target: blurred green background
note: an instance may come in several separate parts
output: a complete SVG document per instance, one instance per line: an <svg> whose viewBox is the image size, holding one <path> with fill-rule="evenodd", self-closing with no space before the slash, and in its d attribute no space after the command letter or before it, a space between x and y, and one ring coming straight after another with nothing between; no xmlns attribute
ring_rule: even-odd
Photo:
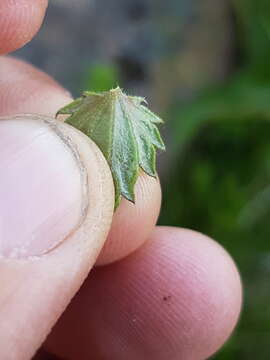
<svg viewBox="0 0 270 360"><path fill-rule="evenodd" d="M269 218L270 212L270 0L193 0L141 1L137 0L108 2L104 1L92 2L81 0L77 2L56 0L50 7L45 24L37 38L29 45L18 51L18 55L36 64L54 76L77 95L81 89L105 90L118 84L133 94L146 96L152 108L162 114L166 122L163 129L167 141L168 155L162 154L159 165L164 193L163 206L159 223L192 228L207 234L216 239L232 254L240 269L243 278L245 302L241 320L232 338L220 352L214 356L215 360L270 359L270 246L269 242L270 230Z"/></svg>

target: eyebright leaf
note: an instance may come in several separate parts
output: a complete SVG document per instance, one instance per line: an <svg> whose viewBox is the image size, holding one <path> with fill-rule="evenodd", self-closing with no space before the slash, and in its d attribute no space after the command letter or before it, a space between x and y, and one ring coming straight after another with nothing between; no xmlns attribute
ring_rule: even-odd
<svg viewBox="0 0 270 360"><path fill-rule="evenodd" d="M109 91L96 93L94 92L84 92L82 96L58 111L57 115L64 114L71 115L66 119L66 123L70 124L84 133L92 139L98 146L107 160L111 170L115 187L115 209L119 205L121 196L135 203L134 187L141 169L150 176L156 177L156 149L165 150L165 146L161 138L157 125L163 122L160 118L150 111L146 106L146 100L140 97L126 96L119 87Z"/></svg>

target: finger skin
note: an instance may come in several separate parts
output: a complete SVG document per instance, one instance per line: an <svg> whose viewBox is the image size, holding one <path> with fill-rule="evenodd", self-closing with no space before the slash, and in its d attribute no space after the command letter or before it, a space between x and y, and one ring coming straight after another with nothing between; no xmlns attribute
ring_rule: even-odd
<svg viewBox="0 0 270 360"><path fill-rule="evenodd" d="M47 0L1 0L0 5L0 54L5 54L15 50L29 42L39 29L42 23L47 6Z"/></svg>
<svg viewBox="0 0 270 360"><path fill-rule="evenodd" d="M27 63L12 57L2 57L0 60L0 115L11 115L19 113L34 113L53 116L62 107L70 102L71 98L70 94L59 85L59 84L46 74ZM158 180L143 174L139 178L135 188L136 204L131 203L126 200L122 199L120 206L114 215L112 227L104 248L101 253L96 264L101 265L107 264L120 259L134 251L144 243L154 228L159 213L161 200L161 193L160 184Z"/></svg>
<svg viewBox="0 0 270 360"><path fill-rule="evenodd" d="M131 253L141 246L147 239L154 228L159 214L161 203L161 190L159 180L142 173L141 174L135 186L135 193L136 201L135 205L127 200L123 199L113 218L112 226L104 247L98 258L96 265L103 265L108 264L123 258Z"/></svg>
<svg viewBox="0 0 270 360"><path fill-rule="evenodd" d="M31 65L13 57L8 56L0 57L0 115L11 115L21 113L35 113L45 115L54 116L57 111L63 106L67 104L72 100L70 94L65 90L54 80L49 76Z"/></svg>
<svg viewBox="0 0 270 360"><path fill-rule="evenodd" d="M59 141L65 143L73 144L72 151L76 151L81 160L79 170L87 173L87 189L88 205L86 213L84 213L81 225L72 231L58 246L42 256L19 259L0 257L0 284L1 288L0 297L0 358L7 360L29 360L40 346L56 321L77 291L94 264L98 254L106 239L112 218L114 203L114 194L112 178L108 167L101 153L93 142L66 124L58 123L56 134L61 134ZM47 148L47 161L54 157L54 148ZM9 193L13 189L6 189ZM36 118L37 123L42 121Z"/></svg>
<svg viewBox="0 0 270 360"><path fill-rule="evenodd" d="M238 272L231 258L218 244L205 236L189 230L162 227L155 230L149 241L132 255L117 263L97 269L90 275L82 288L59 321L48 338L46 346L53 353L67 359L120 360L154 359L159 360L199 360L206 359L218 350L228 338L235 327L241 308L241 284Z"/></svg>

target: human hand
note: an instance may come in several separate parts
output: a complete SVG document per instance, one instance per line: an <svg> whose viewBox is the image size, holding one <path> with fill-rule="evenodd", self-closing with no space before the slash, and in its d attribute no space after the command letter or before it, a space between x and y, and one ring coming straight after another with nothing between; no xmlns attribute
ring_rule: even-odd
<svg viewBox="0 0 270 360"><path fill-rule="evenodd" d="M0 163L2 167L0 179L1 214L0 265L0 358L4 360L25 360L31 358L49 334L45 347L51 352L67 359L147 360L153 358L157 360L203 360L218 350L230 335L237 321L241 306L241 285L239 275L231 258L217 243L203 235L189 230L154 226L159 212L161 193L159 183L150 177L141 176L136 187L137 202L135 206L124 200L115 214L107 241L97 260L97 264L107 266L95 268L87 275L105 241L110 224L114 200L112 182L106 163L95 145L74 130L63 126L77 148L88 175L88 190L89 206L82 224L78 227L82 200L80 171L70 156L70 149L48 128L38 120L35 124L26 119L6 121L0 123ZM56 111L70 101L70 95L48 76L30 65L10 57L1 57L0 62L0 115L13 115L19 113L35 113L45 115L54 115ZM0 0L0 52L4 54L21 46L35 34L42 21L47 4L45 0ZM22 259L7 259L13 247L21 244L29 239L33 239ZM54 250L34 259L28 257L40 253L56 241L61 242Z"/></svg>

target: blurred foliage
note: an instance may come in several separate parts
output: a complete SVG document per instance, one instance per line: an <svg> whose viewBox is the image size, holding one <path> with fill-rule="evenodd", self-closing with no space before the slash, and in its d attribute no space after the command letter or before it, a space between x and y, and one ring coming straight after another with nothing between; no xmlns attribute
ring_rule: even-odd
<svg viewBox="0 0 270 360"><path fill-rule="evenodd" d="M117 87L118 83L119 76L117 68L112 64L95 64L88 68L83 75L82 86L82 90L88 89L92 91L106 91L113 88Z"/></svg>
<svg viewBox="0 0 270 360"><path fill-rule="evenodd" d="M222 86L206 90L194 101L184 107L177 105L167 113L168 118L172 119L168 126L171 131L170 147L175 155L176 161L170 171L170 175L164 186L164 200L160 223L191 228L201 231L215 238L232 254L240 268L243 278L245 290L245 303L241 321L234 336L219 354L213 356L215 360L243 359L247 360L257 358L261 360L270 359L269 337L270 333L270 308L269 304L270 294L269 282L270 268L270 227L269 223L270 205L270 65L270 0L234 0L232 4L235 18L238 56L234 71Z"/></svg>

